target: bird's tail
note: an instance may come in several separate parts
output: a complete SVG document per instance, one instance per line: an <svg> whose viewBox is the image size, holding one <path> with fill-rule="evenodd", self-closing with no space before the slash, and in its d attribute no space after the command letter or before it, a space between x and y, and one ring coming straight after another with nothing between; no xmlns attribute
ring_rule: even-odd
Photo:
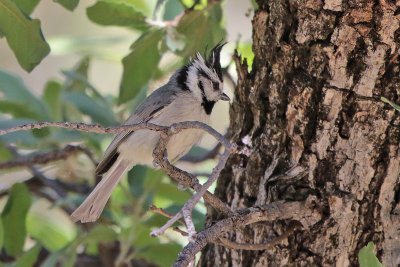
<svg viewBox="0 0 400 267"><path fill-rule="evenodd" d="M131 165L122 160L115 163L113 167L106 173L102 179L95 188L81 205L71 214L71 218L73 222L80 221L83 223L96 221L101 214L113 190L119 182L121 178Z"/></svg>

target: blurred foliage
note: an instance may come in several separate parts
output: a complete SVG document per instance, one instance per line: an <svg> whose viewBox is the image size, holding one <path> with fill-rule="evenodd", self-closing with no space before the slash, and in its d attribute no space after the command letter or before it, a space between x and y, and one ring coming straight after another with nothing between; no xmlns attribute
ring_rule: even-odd
<svg viewBox="0 0 400 267"><path fill-rule="evenodd" d="M359 261L360 267L382 267L382 265L379 261L374 252L374 246L373 242L369 242L367 246L363 247L360 251L358 255L358 259Z"/></svg>
<svg viewBox="0 0 400 267"><path fill-rule="evenodd" d="M186 62L197 51L202 52L226 38L222 2L215 1L209 5L206 1L180 0L99 0L87 9L87 16L94 23L105 26L119 26L132 30L133 36L140 35L132 44L129 52L122 60L124 70L118 96L103 95L91 84L88 74L96 44L112 42L106 36L104 40L70 40L68 45L80 52L88 51L71 69L63 70L63 80L49 80L43 89L42 95L33 94L20 78L4 70L0 70L0 129L33 122L50 121L66 121L118 125L145 96L151 79L161 79ZM4 207L0 219L0 261L9 266L73 266L79 257L87 255L99 258L101 248L116 246L118 253L114 253L116 264L142 259L160 266L170 266L187 240L169 229L163 237L152 238L148 235L154 228L162 226L168 218L148 211L149 205L154 204L170 213L176 213L192 194L186 191L181 191L162 171L136 165L114 191L109 202L100 219L94 224L81 225L72 223L69 219L69 213L85 199L86 194L68 188L68 196L61 197L51 188L42 185L38 187L27 168L17 168L10 170L0 170L0 188L6 192L0 200L0 207ZM0 36L6 39L22 68L29 72L36 67L49 52L49 47L40 30L40 20L29 17L40 0L0 0ZM8 147L11 143L22 155L28 155L36 150L50 151L72 143L84 144L93 154L94 159L98 159L110 141L111 136L54 128L26 131L0 136L0 160L5 161L14 158ZM43 166L36 166L45 176L80 185L88 181L94 186L93 169L94 165L88 156L81 154ZM192 214L197 230L205 225L205 205L198 205ZM248 63L251 68L252 56L251 45L238 42L237 48L242 55L249 58ZM79 5L79 0L53 0L71 12ZM209 172L213 165L208 162L198 167L203 172ZM204 149L192 149L192 155L205 154ZM91 48L79 50L83 45Z"/></svg>
<svg viewBox="0 0 400 267"><path fill-rule="evenodd" d="M400 106L391 101L384 97L381 97L381 101L382 101L392 106L395 110L400 111Z"/></svg>

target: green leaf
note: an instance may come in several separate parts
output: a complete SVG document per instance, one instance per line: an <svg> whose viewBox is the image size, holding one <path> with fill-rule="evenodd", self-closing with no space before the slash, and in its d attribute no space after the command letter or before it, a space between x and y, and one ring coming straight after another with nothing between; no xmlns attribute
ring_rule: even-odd
<svg viewBox="0 0 400 267"><path fill-rule="evenodd" d="M0 142L0 161L6 161L12 159L13 157L12 153L3 145ZM2 238L0 238L0 243L2 242ZM1 245L0 248L1 250Z"/></svg>
<svg viewBox="0 0 400 267"><path fill-rule="evenodd" d="M131 4L126 1L116 0L99 0L96 4L88 8L87 9L87 15L92 21L101 25L108 25L125 26L131 28L140 30L144 30L149 27L146 21L146 17Z"/></svg>
<svg viewBox="0 0 400 267"><path fill-rule="evenodd" d="M0 250L3 248L4 242L3 243L4 239L4 232L3 225L1 217L0 218Z"/></svg>
<svg viewBox="0 0 400 267"><path fill-rule="evenodd" d="M88 86L87 78L88 76L88 71L90 63L90 58L87 56L81 59L70 71L63 71L63 73L67 78L64 85L66 90L69 91L84 91Z"/></svg>
<svg viewBox="0 0 400 267"><path fill-rule="evenodd" d="M398 111L400 111L400 106L392 102L386 98L385 97L381 97L381 100L386 103L390 104L392 107Z"/></svg>
<svg viewBox="0 0 400 267"><path fill-rule="evenodd" d="M144 180L145 180L148 167L147 167L143 165L135 165L128 173L128 183L130 187L130 191L133 196L137 198L139 198L144 192L143 183L144 185Z"/></svg>
<svg viewBox="0 0 400 267"><path fill-rule="evenodd" d="M27 216L26 222L28 235L39 241L48 251L56 251L64 247L72 241L76 236L76 226L69 220L68 215L59 208L53 207L51 203L43 199L34 202Z"/></svg>
<svg viewBox="0 0 400 267"><path fill-rule="evenodd" d="M158 45L164 33L164 29L157 29L153 28L142 35L139 39L135 41L131 47L132 51L130 54L123 59L124 71L120 88L119 99L120 104L128 101L134 98L140 91L143 87L147 85L157 68L158 63L161 57L160 53L158 49Z"/></svg>
<svg viewBox="0 0 400 267"><path fill-rule="evenodd" d="M136 258L140 258L142 257L151 262L163 267L167 267L172 266L173 263L176 259L178 254L182 248L183 247L177 244L173 244L169 243L171 244L153 244L142 250L136 254Z"/></svg>
<svg viewBox="0 0 400 267"><path fill-rule="evenodd" d="M240 43L237 49L238 52L241 57L242 61L246 58L249 73L251 71L254 58L254 53L252 49L252 44L251 42L249 43Z"/></svg>
<svg viewBox="0 0 400 267"><path fill-rule="evenodd" d="M373 242L369 242L367 246L363 247L360 251L358 255L358 259L359 261L360 267L382 267L382 265L377 258L374 253L374 246Z"/></svg>
<svg viewBox="0 0 400 267"><path fill-rule="evenodd" d="M116 240L118 236L116 232L112 229L111 228L104 225L97 225L85 236L83 242L81 243L95 243L112 242Z"/></svg>
<svg viewBox="0 0 400 267"><path fill-rule="evenodd" d="M162 198L170 200L172 199L176 204L183 204L192 196L186 191L182 191L178 189L176 184L168 183L159 183L156 188L155 186L153 193L154 191L155 198Z"/></svg>
<svg viewBox="0 0 400 267"><path fill-rule="evenodd" d="M165 21L169 21L173 20L176 16L182 13L184 9L180 1L178 0L167 0L165 4L165 10L163 16L163 20Z"/></svg>
<svg viewBox="0 0 400 267"><path fill-rule="evenodd" d="M39 244L36 244L35 246L30 249L26 252L19 258L18 259L15 264L15 267L33 267L36 261L40 251L41 247Z"/></svg>
<svg viewBox="0 0 400 267"><path fill-rule="evenodd" d="M102 102L97 99L89 97L88 95L82 92L65 92L62 97L65 101L70 103L77 107L79 111L86 115L90 116L94 122L99 123L103 125L116 125L119 123L115 119L111 108L107 106Z"/></svg>
<svg viewBox="0 0 400 267"><path fill-rule="evenodd" d="M55 81L49 81L45 86L45 87L42 98L47 105L48 110L49 110L51 115L51 119L54 121L61 121L62 119L62 111L61 106L62 106L60 98L61 90L62 92L61 84Z"/></svg>
<svg viewBox="0 0 400 267"><path fill-rule="evenodd" d="M9 106L9 112L6 111L8 107L2 107L0 111L7 113L13 114L17 117L22 117L34 119L40 121L45 121L51 119L45 104L42 100L33 95L25 85L21 78L5 72L0 70L0 91L2 94L2 100L9 102L4 104ZM24 108L20 112L16 110L19 106ZM14 102L14 105L10 104ZM1 1L0 4L1 7Z"/></svg>
<svg viewBox="0 0 400 267"><path fill-rule="evenodd" d="M17 5L23 12L27 14L31 14L32 12L35 8L39 2L41 0L13 0L13 2L17 4Z"/></svg>
<svg viewBox="0 0 400 267"><path fill-rule="evenodd" d="M178 54L186 57L191 56L196 52L200 51L200 52L204 51L204 47L212 47L219 42L225 38L226 34L225 30L221 27L222 15L222 9L220 4L216 4L207 12L206 10L196 11L191 12L184 15L181 20L176 30L181 34L185 36L186 40L186 47L184 51Z"/></svg>
<svg viewBox="0 0 400 267"><path fill-rule="evenodd" d="M52 0L55 2L59 4L68 10L73 11L77 6L79 2L79 0Z"/></svg>
<svg viewBox="0 0 400 267"><path fill-rule="evenodd" d="M9 114L13 116L15 118L28 118L37 119L36 114L34 114L28 105L20 103L17 103L9 101L1 101L0 99L0 112L5 114Z"/></svg>
<svg viewBox="0 0 400 267"><path fill-rule="evenodd" d="M33 68L41 62L41 61L50 51L49 45L45 41L40 28L40 21L36 19L33 20L26 15L18 8L17 4L9 0L0 0L0 30L5 36L10 47L16 56L19 63L25 70L29 72L33 70Z"/></svg>
<svg viewBox="0 0 400 267"><path fill-rule="evenodd" d="M4 246L8 255L17 256L21 254L23 247L25 243L26 235L26 216L28 211L31 204L31 198L28 190L25 184L19 183L15 183L11 188L8 199L1 216L3 224L4 236Z"/></svg>

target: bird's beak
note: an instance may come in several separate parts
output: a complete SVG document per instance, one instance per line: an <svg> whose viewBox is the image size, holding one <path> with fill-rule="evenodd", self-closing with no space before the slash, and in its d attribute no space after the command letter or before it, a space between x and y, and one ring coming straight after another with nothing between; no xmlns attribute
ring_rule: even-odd
<svg viewBox="0 0 400 267"><path fill-rule="evenodd" d="M230 101L230 98L224 93L220 96L220 100L226 101Z"/></svg>

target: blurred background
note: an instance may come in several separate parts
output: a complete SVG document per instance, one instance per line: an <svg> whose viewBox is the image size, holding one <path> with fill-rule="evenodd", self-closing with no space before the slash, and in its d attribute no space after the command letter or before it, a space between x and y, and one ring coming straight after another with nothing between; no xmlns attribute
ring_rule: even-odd
<svg viewBox="0 0 400 267"><path fill-rule="evenodd" d="M119 125L148 93L162 85L178 67L186 63L198 49L202 54L207 46L212 47L221 40L229 41L222 51L222 64L225 69L225 91L232 99L236 76L232 56L235 48L251 62L251 20L255 6L254 2L234 0L211 3L204 1L178 1L134 0L108 1L82 1L72 8L63 1L35 1L39 3L29 12L18 6L27 16L40 20L42 33L52 51L30 72L25 71L7 42L7 28L2 28L0 19L0 33L5 33L6 38L0 38L0 129L36 121L64 121L94 123L105 125ZM169 266L188 240L176 232L170 231L159 238L149 238L149 231L165 223L166 218L148 209L153 204L171 213L177 212L182 205L191 195L188 191L179 191L174 183L160 171L141 166L135 167L117 188L101 218L96 224L82 225L72 223L69 219L69 213L82 202L96 181L93 172L96 163L111 140L112 136L55 129L43 129L0 136L0 188L2 192L0 207L2 211L0 232L1 262L22 266L40 265L45 266L86 266L104 264L111 258L114 266L133 262ZM179 167L198 175L203 183L215 164L215 158L198 162L178 161ZM229 124L229 103L217 103L212 115L211 126L224 134ZM67 150L68 156L45 164L35 163L8 167L12 163ZM200 144L189 153L192 158L201 158L217 144L213 138L205 136ZM139 10L145 21L131 25L120 18L127 7ZM205 205L198 205L193 215L197 231L202 229L206 211ZM134 70L140 67L151 69L153 73L142 79L135 78ZM166 28L165 21L171 21L191 6L195 6L175 25ZM135 51L149 51L152 46L148 39L157 37L159 31L160 37L152 51L140 58ZM159 58L152 58L158 52Z"/></svg>

